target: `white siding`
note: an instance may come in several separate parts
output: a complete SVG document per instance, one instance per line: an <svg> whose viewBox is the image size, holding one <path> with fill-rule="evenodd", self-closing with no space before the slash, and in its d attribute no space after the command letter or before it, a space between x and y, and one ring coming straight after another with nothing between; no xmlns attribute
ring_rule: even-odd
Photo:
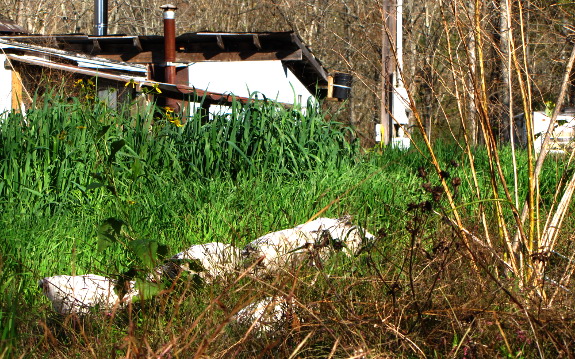
<svg viewBox="0 0 575 359"><path fill-rule="evenodd" d="M11 110L12 92L12 70L6 69L5 65L6 59L6 55L1 54L0 57L0 115Z"/></svg>
<svg viewBox="0 0 575 359"><path fill-rule="evenodd" d="M189 85L199 89L220 93L231 93L237 96L248 97L254 92L261 93L270 99L289 104L300 103L305 106L308 99L312 95L290 70L283 66L282 61L246 61L224 62L202 62L189 64Z"/></svg>

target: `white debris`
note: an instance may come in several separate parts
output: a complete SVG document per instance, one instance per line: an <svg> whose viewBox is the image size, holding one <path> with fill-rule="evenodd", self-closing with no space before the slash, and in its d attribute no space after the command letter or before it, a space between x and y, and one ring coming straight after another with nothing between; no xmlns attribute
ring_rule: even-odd
<svg viewBox="0 0 575 359"><path fill-rule="evenodd" d="M259 335L266 333L271 333L277 330L285 323L287 318L290 314L295 315L293 312L293 306L283 297L267 297L262 300L250 304L243 308L235 315L234 320L235 324L248 329Z"/></svg>
<svg viewBox="0 0 575 359"><path fill-rule="evenodd" d="M204 244L195 245L182 252L175 255L165 264L156 270L156 273L173 277L182 271L196 273L207 282L211 282L216 278L232 272L236 269L239 257L239 250L234 246L217 242L212 242ZM198 272L192 263L186 263L185 260L198 261L202 268Z"/></svg>
<svg viewBox="0 0 575 359"><path fill-rule="evenodd" d="M374 236L360 227L351 224L351 220L349 216L346 216L338 219L326 218L320 218L295 227L297 230L310 233L317 238L327 230L332 241L335 241L337 247L338 242L341 244L348 254L355 254L363 247L361 246L368 242L373 241Z"/></svg>
<svg viewBox="0 0 575 359"><path fill-rule="evenodd" d="M137 291L134 289L135 285L133 281L128 283L127 292L121 299L115 291L116 281L105 277L93 274L75 276L63 275L43 278L39 281L39 285L48 299L52 302L54 310L61 314L84 314L89 312L91 308L98 308L102 310L108 310L131 301L133 297L137 295Z"/></svg>
<svg viewBox="0 0 575 359"><path fill-rule="evenodd" d="M356 254L365 242L373 240L374 236L358 227L351 225L348 216L340 219L320 218L292 228L270 233L258 238L247 245L241 253L244 258L256 259L262 257L260 267L265 268L265 272L273 272L284 268L289 264L296 264L305 259L310 259L310 264L318 265L317 260L325 260L332 250L343 250L349 255Z"/></svg>
<svg viewBox="0 0 575 359"><path fill-rule="evenodd" d="M208 283L237 270L240 260L248 259L252 260L262 258L258 265L258 270L263 267L263 273L271 274L289 265L308 259L310 264L319 266L333 250L342 250L349 255L357 254L365 243L373 240L374 236L360 228L351 224L349 217L339 219L321 218L287 229L267 234L249 243L241 252L232 245L215 242L197 245L175 255L163 265L157 268L147 276L147 280L154 281L161 276L175 277L183 271L197 274ZM116 281L99 275L89 274L78 276L63 275L44 278L39 281L39 285L57 312L64 314L76 313L81 314L89 312L91 308L108 310L131 301L139 293L135 288L135 281L128 282L123 292L128 293L120 296L116 293ZM248 311L253 311L255 316L260 317L267 313L270 306L272 319L282 315L280 304L273 297L266 304L265 300L245 308L237 315L240 321L247 317Z"/></svg>

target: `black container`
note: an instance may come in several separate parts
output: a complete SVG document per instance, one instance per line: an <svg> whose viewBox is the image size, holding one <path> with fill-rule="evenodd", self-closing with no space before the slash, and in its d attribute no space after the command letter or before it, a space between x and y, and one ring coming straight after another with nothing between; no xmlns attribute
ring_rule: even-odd
<svg viewBox="0 0 575 359"><path fill-rule="evenodd" d="M333 90L333 97L343 100L350 98L351 93L352 75L344 73L336 73L334 77Z"/></svg>

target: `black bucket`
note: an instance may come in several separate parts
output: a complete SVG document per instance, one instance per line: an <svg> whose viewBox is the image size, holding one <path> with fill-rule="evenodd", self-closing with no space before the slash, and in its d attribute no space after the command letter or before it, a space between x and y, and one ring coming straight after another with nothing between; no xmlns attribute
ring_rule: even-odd
<svg viewBox="0 0 575 359"><path fill-rule="evenodd" d="M352 75L344 73L336 73L334 77L333 90L333 97L343 100L350 98L351 93Z"/></svg>

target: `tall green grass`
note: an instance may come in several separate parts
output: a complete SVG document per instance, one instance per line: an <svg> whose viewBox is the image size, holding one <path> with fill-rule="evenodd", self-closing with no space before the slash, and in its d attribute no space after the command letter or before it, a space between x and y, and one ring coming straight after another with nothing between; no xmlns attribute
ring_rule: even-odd
<svg viewBox="0 0 575 359"><path fill-rule="evenodd" d="M170 173L173 179L195 179L234 178L238 176L255 174L301 176L308 172L353 163L358 152L357 146L349 144L345 137L352 131L335 122L326 123L317 105L308 107L305 114L296 109L287 110L272 102L253 101L245 105L235 103L231 114L218 116L204 124L199 116L191 118L186 126L178 127L151 107L133 117L121 112L112 111L100 102L86 104L74 99L70 104L57 97L46 101L27 113L25 117L18 113L11 113L2 125L0 155L0 171L4 179L0 187L0 198L8 204L19 207L21 212L52 213L61 206L72 207L88 199L88 191L101 187L128 197L136 187L144 183L160 183L166 179L158 176Z"/></svg>
<svg viewBox="0 0 575 359"><path fill-rule="evenodd" d="M304 113L298 108L286 109L272 102L262 101L253 101L244 106L238 102L233 104L230 114L221 114L204 124L196 118L184 127L177 139L176 147L185 170L189 174L207 178L229 176L262 174L299 176L308 172L350 163L358 153L358 147L349 143L345 137L350 137L352 130L336 122L325 122L324 117L318 105L310 102Z"/></svg>
<svg viewBox="0 0 575 359"><path fill-rule="evenodd" d="M115 111L98 102L65 101L54 94L23 116L16 113L10 114L0 127L0 202L3 208L4 234L11 246L25 249L15 256L26 262L35 257L37 276L73 271L72 264L78 273L96 270L106 274L121 271L133 261L119 248L110 248L104 257L97 253L95 237L98 224L110 217L119 218L127 223L132 236L162 241L178 251L189 244L217 240L242 244L266 232L300 223L328 206L327 215L351 214L364 224L385 228L398 226L408 205L426 200L431 196L422 186L425 181L437 186L438 177L418 178L418 168L432 172L428 160L413 149L408 152L393 149L361 156L357 148L345 141L352 131L335 122L326 124L319 108L311 106L304 113L295 109L284 109L273 103L252 101L246 105L234 104L231 115L221 115L203 125L200 118L191 118L184 127L178 127L154 107L147 108L130 117L127 111ZM473 201L464 158L454 145L438 144L439 159L450 171L450 176L463 178L458 200L463 204ZM488 163L480 159L486 155L478 148L477 167L486 173ZM521 182L521 191L525 191L526 182ZM468 205L471 215L476 205ZM63 258L56 262L44 258ZM479 179L484 183L489 179L485 176ZM26 228L31 221L37 226Z"/></svg>
<svg viewBox="0 0 575 359"><path fill-rule="evenodd" d="M307 181L315 174L347 168L357 160L358 147L348 144L345 138L351 131L334 122L325 123L317 107L310 107L305 114L294 109L286 110L273 103L253 102L243 106L234 103L232 115L221 115L202 125L199 117L190 119L185 127L179 127L171 121L173 117L152 106L131 117L128 110L115 111L96 101L67 100L53 93L24 114L11 113L0 124L0 167L1 243L0 274L4 288L0 313L3 340L17 336L18 321L23 319L22 308L40 308L41 296L35 284L40 277L61 274L79 274L93 272L108 275L119 274L138 259L121 245L110 246L102 252L98 251L97 228L108 217L118 218L127 224L127 233L135 238L150 239L169 244L174 253L192 244L210 241L234 241L239 245L272 228L301 221L316 210L312 205L294 209L294 201L303 202L326 190L319 184L303 192L296 181ZM271 218L270 214L284 212L284 216ZM327 197L317 205L327 204Z"/></svg>

